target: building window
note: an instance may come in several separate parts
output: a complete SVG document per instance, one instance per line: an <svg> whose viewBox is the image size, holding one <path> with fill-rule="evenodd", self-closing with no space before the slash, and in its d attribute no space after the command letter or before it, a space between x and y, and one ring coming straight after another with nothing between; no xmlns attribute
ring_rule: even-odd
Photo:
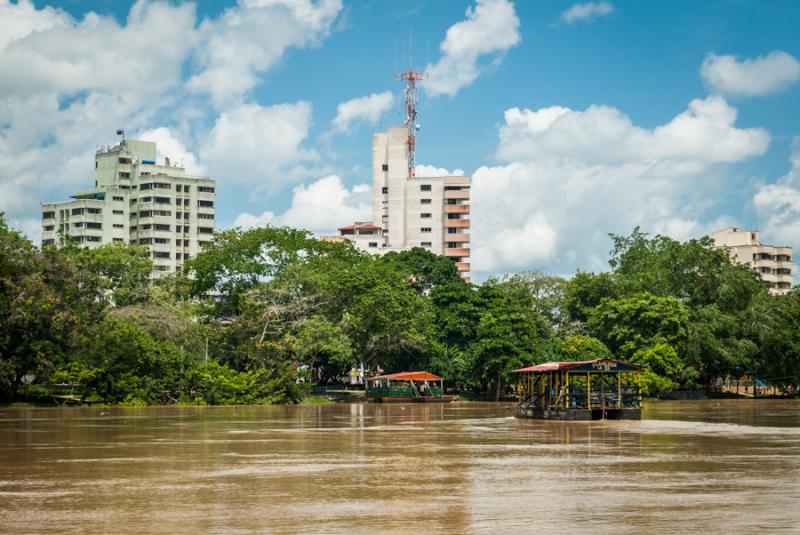
<svg viewBox="0 0 800 535"><path fill-rule="evenodd" d="M141 191L142 190L149 190L153 188L153 184L151 183L142 183L144 184L140 184L138 189Z"/></svg>
<svg viewBox="0 0 800 535"><path fill-rule="evenodd" d="M387 172L388 170L388 164L382 164L382 171Z"/></svg>
<svg viewBox="0 0 800 535"><path fill-rule="evenodd" d="M378 245L377 242L368 242L368 246L371 248L377 248Z"/></svg>
<svg viewBox="0 0 800 535"><path fill-rule="evenodd" d="M209 227L198 227L198 232L202 234L213 234L213 228Z"/></svg>
<svg viewBox="0 0 800 535"><path fill-rule="evenodd" d="M458 229L456 228L447 228L448 234L456 234L458 231Z"/></svg>
<svg viewBox="0 0 800 535"><path fill-rule="evenodd" d="M198 192L208 193L212 193L216 192L214 187L206 186L198 186ZM188 191L188 187L187 185L185 191Z"/></svg>
<svg viewBox="0 0 800 535"><path fill-rule="evenodd" d="M422 218L430 218L432 217L431 213L421 213L420 216Z"/></svg>
<svg viewBox="0 0 800 535"><path fill-rule="evenodd" d="M460 219L460 214L447 214L447 219L452 220Z"/></svg>
<svg viewBox="0 0 800 535"><path fill-rule="evenodd" d="M190 186L188 185L184 185L183 191L185 192L183 193L189 193L190 191ZM213 188L211 188L211 189L213 193Z"/></svg>
<svg viewBox="0 0 800 535"><path fill-rule="evenodd" d="M113 200L116 201L124 201L124 197L120 196L113 196Z"/></svg>
<svg viewBox="0 0 800 535"><path fill-rule="evenodd" d="M72 224L73 228L82 228L84 225L84 223L82 222L76 222Z"/></svg>
<svg viewBox="0 0 800 535"><path fill-rule="evenodd" d="M74 215L80 215L84 213L84 209L82 208L74 208L71 210L71 214Z"/></svg>
<svg viewBox="0 0 800 535"><path fill-rule="evenodd" d="M382 218L382 223L387 224L388 224L389 220L389 219L388 215L383 215Z"/></svg>
<svg viewBox="0 0 800 535"><path fill-rule="evenodd" d="M54 239L47 239L42 241L42 245L45 246L50 245L54 245Z"/></svg>
<svg viewBox="0 0 800 535"><path fill-rule="evenodd" d="M198 202L197 206L200 207L214 207L214 203L213 201L205 200L198 200Z"/></svg>
<svg viewBox="0 0 800 535"><path fill-rule="evenodd" d="M154 243L159 244L166 244L170 241L168 239L164 238L154 238Z"/></svg>
<svg viewBox="0 0 800 535"><path fill-rule="evenodd" d="M44 229L46 231L53 231L54 229L54 225L47 225L49 226L45 226Z"/></svg>
<svg viewBox="0 0 800 535"><path fill-rule="evenodd" d="M431 227L422 227L421 230L422 233L430 233L432 231Z"/></svg>
<svg viewBox="0 0 800 535"><path fill-rule="evenodd" d="M42 217L42 219L50 219L54 218L54 214L55 215L54 211L46 211L48 212L43 212Z"/></svg>
<svg viewBox="0 0 800 535"><path fill-rule="evenodd" d="M126 241L121 238L111 238L111 240L115 243L123 243L121 242Z"/></svg>
<svg viewBox="0 0 800 535"><path fill-rule="evenodd" d="M98 208L87 208L86 211L87 213L92 214L102 214L102 209Z"/></svg>
<svg viewBox="0 0 800 535"><path fill-rule="evenodd" d="M431 191L431 185L428 185L424 184L420 186L420 190L423 191Z"/></svg>
<svg viewBox="0 0 800 535"><path fill-rule="evenodd" d="M171 204L171 199L168 197L155 197L154 199L156 203L161 204Z"/></svg>
<svg viewBox="0 0 800 535"><path fill-rule="evenodd" d="M177 192L181 192L182 190L182 185L178 184L180 185L176 185L176 190Z"/></svg>
<svg viewBox="0 0 800 535"><path fill-rule="evenodd" d="M449 205L453 205L457 204L457 199L447 199L447 204Z"/></svg>
<svg viewBox="0 0 800 535"><path fill-rule="evenodd" d="M425 205L426 204L431 204L433 200L425 198L427 199L422 199L421 198L420 203Z"/></svg>
<svg viewBox="0 0 800 535"><path fill-rule="evenodd" d="M389 188L387 187L382 187L382 194L388 194L389 190Z"/></svg>
<svg viewBox="0 0 800 535"><path fill-rule="evenodd" d="M121 157L117 161L121 164L131 164L132 162L131 158Z"/></svg>
<svg viewBox="0 0 800 535"><path fill-rule="evenodd" d="M171 226L166 224L155 224L154 226L155 230L160 231L169 231L171 230Z"/></svg>
<svg viewBox="0 0 800 535"><path fill-rule="evenodd" d="M122 210L112 210L113 214L120 215L124 215L124 211Z"/></svg>
<svg viewBox="0 0 800 535"><path fill-rule="evenodd" d="M122 224L113 224L113 228L122 229L124 228L124 225Z"/></svg>
<svg viewBox="0 0 800 535"><path fill-rule="evenodd" d="M447 242L447 248L451 249L454 248L459 248L459 244L456 242Z"/></svg>
<svg viewBox="0 0 800 535"><path fill-rule="evenodd" d="M197 217L199 218L197 219L204 219L211 220L215 219L215 218L214 214L199 213ZM188 214L185 215L188 217Z"/></svg>
<svg viewBox="0 0 800 535"><path fill-rule="evenodd" d="M122 179L130 179L130 172L119 172L119 178Z"/></svg>
<svg viewBox="0 0 800 535"><path fill-rule="evenodd" d="M421 246L424 247L430 247L432 246L432 242L421 242Z"/></svg>
<svg viewBox="0 0 800 535"><path fill-rule="evenodd" d="M92 242L100 242L101 240L102 239L98 236L86 236L85 239L85 241Z"/></svg>
<svg viewBox="0 0 800 535"><path fill-rule="evenodd" d="M163 259L167 259L171 258L171 256L169 252L155 251L153 253L153 258Z"/></svg>

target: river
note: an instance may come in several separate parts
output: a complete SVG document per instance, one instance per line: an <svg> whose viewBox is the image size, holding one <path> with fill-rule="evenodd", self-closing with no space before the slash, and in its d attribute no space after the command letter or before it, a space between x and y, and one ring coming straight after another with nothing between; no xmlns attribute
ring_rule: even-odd
<svg viewBox="0 0 800 535"><path fill-rule="evenodd" d="M800 402L760 400L648 402L643 421L553 422L514 419L508 405L481 403L430 405L335 404L282 407L32 408L0 410L0 532L19 533L529 533L543 529L569 533L800 533Z"/></svg>

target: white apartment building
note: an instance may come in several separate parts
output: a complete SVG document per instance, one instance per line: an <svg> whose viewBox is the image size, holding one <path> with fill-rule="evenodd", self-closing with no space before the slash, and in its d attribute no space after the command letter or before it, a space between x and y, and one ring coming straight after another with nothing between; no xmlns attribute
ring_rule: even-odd
<svg viewBox="0 0 800 535"><path fill-rule="evenodd" d="M100 148L95 155L95 188L78 192L68 201L42 204L42 245L62 246L68 237L87 247L96 247L109 243L128 243L146 246L153 260L153 276L180 270L184 261L196 255L204 242L211 240L215 225L215 182L212 178L189 176L183 167L173 165L167 157L163 162L156 163L157 148L154 142L123 139L118 145Z"/></svg>
<svg viewBox="0 0 800 535"><path fill-rule="evenodd" d="M712 233L715 247L725 248L735 262L749 266L759 273L760 277L769 284L770 291L775 294L786 294L791 290L793 279L792 274L793 262L791 246L773 246L761 244L759 240L759 232L731 227Z"/></svg>
<svg viewBox="0 0 800 535"><path fill-rule="evenodd" d="M409 176L408 131L406 127L392 127L386 132L373 134L372 141L373 195L373 221L359 223L339 228L340 236L353 241L358 248L371 253L382 254L389 251L398 251L421 247L453 259L461 276L468 280L470 250L469 246L470 178L466 176L441 176L437 177Z"/></svg>

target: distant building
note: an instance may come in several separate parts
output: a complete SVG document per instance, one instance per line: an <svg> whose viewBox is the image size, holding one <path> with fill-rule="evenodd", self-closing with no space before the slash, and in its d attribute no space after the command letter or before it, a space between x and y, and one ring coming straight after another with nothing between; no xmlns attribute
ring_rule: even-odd
<svg viewBox="0 0 800 535"><path fill-rule="evenodd" d="M212 178L188 176L183 167L172 165L168 157L162 162L156 163L156 144L152 142L123 139L118 145L97 150L95 158L95 188L75 193L69 201L42 204L42 245L62 246L68 237L87 247L95 247L109 243L128 243L146 246L153 260L153 276L179 270L184 261L196 255L204 242L211 240L215 225L215 182Z"/></svg>
<svg viewBox="0 0 800 535"><path fill-rule="evenodd" d="M726 249L735 262L749 266L759 274L761 278L769 284L770 291L775 294L786 294L791 290L793 278L792 273L793 263L792 246L773 246L761 244L758 238L758 232L731 227L716 232L712 234L715 246Z"/></svg>
<svg viewBox="0 0 800 535"><path fill-rule="evenodd" d="M408 136L406 127L390 127L388 131L374 134L372 138L373 194L373 221L358 223L339 228L340 236L353 241L358 248L371 253L380 254L390 251L399 251L420 247L453 259L459 272L467 279L469 270L470 178L466 176L441 176L437 177L409 176Z"/></svg>

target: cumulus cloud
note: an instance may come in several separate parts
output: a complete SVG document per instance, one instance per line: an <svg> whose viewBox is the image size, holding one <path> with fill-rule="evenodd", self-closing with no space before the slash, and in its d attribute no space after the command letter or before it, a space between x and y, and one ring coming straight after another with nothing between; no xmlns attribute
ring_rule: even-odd
<svg viewBox="0 0 800 535"><path fill-rule="evenodd" d="M362 97L353 99L340 103L337 108L337 114L332 123L333 127L340 131L348 131L353 123L360 122L365 122L373 124L379 121L382 115L391 108L394 102L393 94L389 91L377 93Z"/></svg>
<svg viewBox="0 0 800 535"><path fill-rule="evenodd" d="M754 196L753 201L758 216L759 226L765 241L776 245L788 244L793 246L796 254L800 249L800 135L793 140L790 160L791 164L789 172L774 183L761 186ZM797 281L797 273L795 269L795 275Z"/></svg>
<svg viewBox="0 0 800 535"><path fill-rule="evenodd" d="M148 130L137 134L133 137L140 140L155 142L157 149L157 156L159 161L169 158L172 163L184 167L187 173L195 175L203 175L206 171L204 166L199 163L195 154L186 148L185 144L181 141L171 129L167 127L157 127L159 128Z"/></svg>
<svg viewBox="0 0 800 535"><path fill-rule="evenodd" d="M294 189L290 207L280 215L267 210L259 215L243 213L237 217L234 226L245 228L259 227L268 224L307 229L318 234L335 234L338 227L355 221L371 220L372 207L371 188L365 184L359 184L350 189L345 186L339 176L330 175L307 185L300 185Z"/></svg>
<svg viewBox="0 0 800 535"><path fill-rule="evenodd" d="M332 25L342 8L341 0L240 0L237 6L225 10L219 18L203 21L198 31L205 44L198 51L196 60L201 70L189 79L187 86L192 92L209 95L217 110L232 106L242 101L245 95L257 85L259 76L277 63L287 49L291 47L299 48L316 45L329 34Z"/></svg>
<svg viewBox="0 0 800 535"><path fill-rule="evenodd" d="M421 177L433 177L456 176L462 176L466 173L461 169L453 169L452 171L434 166L423 164L415 165L416 176Z"/></svg>
<svg viewBox="0 0 800 535"><path fill-rule="evenodd" d="M303 146L308 134L312 113L311 103L301 101L294 104L282 104L265 107L257 104L243 104L221 114L216 121L200 151L201 159L213 177L222 179L229 184L235 183L246 184L254 191L274 194L284 185L295 183L307 177L309 171L303 164L315 161L317 156L314 151Z"/></svg>
<svg viewBox="0 0 800 535"><path fill-rule="evenodd" d="M589 2L585 3L578 3L573 5L561 14L561 20L567 24L571 24L582 21L590 21L600 17L609 15L614 12L614 6L609 2Z"/></svg>
<svg viewBox="0 0 800 535"><path fill-rule="evenodd" d="M607 269L608 233L628 233L638 224L647 232L662 232L681 239L714 231L704 222L710 199L718 198L729 186L725 183L726 165L765 153L770 140L768 133L760 129L740 129L735 126L736 110L719 97L691 101L687 110L676 115L671 121L651 129L636 126L621 110L604 106L593 106L581 112L558 106L534 110L512 108L506 111L496 154L502 165L480 168L473 174L472 191L473 272L479 279L488 275L545 266L562 274L573 273L576 268L596 270Z"/></svg>
<svg viewBox="0 0 800 535"><path fill-rule="evenodd" d="M455 24L448 29L444 41L439 45L443 57L435 64L426 66L429 78L425 83L426 90L431 96L442 95L452 96L475 80L483 69L480 60L486 56L498 61L504 53L520 42L519 26L520 22L513 5L507 0L477 0L476 5L467 9L466 19Z"/></svg>
<svg viewBox="0 0 800 535"><path fill-rule="evenodd" d="M754 59L746 59L740 60L731 55L717 55L710 52L701 66L700 73L705 84L714 91L733 96L759 96L779 92L800 81L800 61L792 55L782 51L774 51L765 56L760 56Z"/></svg>

